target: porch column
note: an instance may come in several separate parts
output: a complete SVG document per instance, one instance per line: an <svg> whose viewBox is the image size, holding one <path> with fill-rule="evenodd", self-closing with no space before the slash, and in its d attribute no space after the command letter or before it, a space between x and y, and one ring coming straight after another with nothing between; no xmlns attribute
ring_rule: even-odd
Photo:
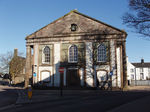
<svg viewBox="0 0 150 112"><path fill-rule="evenodd" d="M122 55L123 69L123 88L126 88L127 86L127 68L126 55L126 42L125 40L122 44Z"/></svg>
<svg viewBox="0 0 150 112"><path fill-rule="evenodd" d="M39 76L37 75L39 75L38 71L39 67L38 63L39 55L39 48L38 44L35 44L34 47L33 51L34 49L33 54L33 58L34 56L33 60L34 58L33 63L33 72L37 73L36 74L36 76L33 76L33 84L37 83L38 81Z"/></svg>
<svg viewBox="0 0 150 112"><path fill-rule="evenodd" d="M122 54L121 56L122 52L122 45L121 47L120 42L118 42L117 45L116 51L116 55L117 69L117 87L122 88L123 88L122 84L123 86L123 79L122 81L123 77L123 69L122 58Z"/></svg>
<svg viewBox="0 0 150 112"><path fill-rule="evenodd" d="M29 78L30 78L32 74L31 71L32 73L31 68L32 68L31 65L31 47L27 45L26 48L26 68L25 73L26 71L25 78L25 88L27 88L29 84Z"/></svg>
<svg viewBox="0 0 150 112"><path fill-rule="evenodd" d="M114 72L113 73L111 81L112 79L112 87L116 87L116 77L117 79L116 72L116 49L115 48L116 44L114 40L112 39L110 42L110 52L111 56L110 54L111 66L110 71Z"/></svg>

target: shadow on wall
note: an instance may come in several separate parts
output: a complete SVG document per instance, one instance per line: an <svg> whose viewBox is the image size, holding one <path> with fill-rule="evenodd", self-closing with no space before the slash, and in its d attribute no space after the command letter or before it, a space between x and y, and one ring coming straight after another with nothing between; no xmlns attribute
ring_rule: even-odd
<svg viewBox="0 0 150 112"><path fill-rule="evenodd" d="M33 67L32 69L32 76L29 80L29 85L33 85L31 86L36 89L36 88L39 89L45 89L54 88L58 88L60 84L59 85L60 79L59 81L60 77L59 72L58 70L55 71L55 75L53 74L52 73L53 70L47 68L40 71L40 69L37 74L34 69ZM54 68L59 69L59 65L61 64L58 63L54 65ZM42 66L41 66L41 67L45 68ZM36 75L38 74L39 76ZM58 83L53 83L56 82ZM38 80L37 78L38 76Z"/></svg>
<svg viewBox="0 0 150 112"><path fill-rule="evenodd" d="M37 82L33 84L33 81L35 77L32 73L32 79L31 77L29 83L35 87L48 87L50 86L55 87L59 87L61 82L64 86L64 80L61 80L65 77L62 78L58 70L60 66L67 68L72 67L80 69L80 68L84 68L84 72L87 72L88 75L87 75L83 77L87 79L84 80L84 87L91 87L91 83L88 83L87 80L94 80L94 75L93 71L95 62L86 62L82 57L80 63L69 63L66 61L55 64L54 67L56 69L56 73L53 74L50 72L47 71L52 71L47 69L44 71L43 69L43 74L45 74L45 76L40 73L40 78ZM95 36L92 36L95 38L89 38L89 36L82 36L83 40L86 40L95 39L95 41L99 40L103 40L104 41L107 37L108 35L115 34L122 34L122 32L118 32L112 28L108 28L107 27L103 28L98 28L101 30L89 31L88 32L88 33L93 32ZM97 80L97 87L104 89L106 86L108 90L111 86L112 84L111 78L107 73L106 77L108 78L105 78L106 80L100 82L97 78L96 82ZM92 56L92 52L89 50L83 54L88 54L90 58L92 57L94 58L94 56ZM65 54L65 56L68 54L68 50ZM64 60L68 60L68 58L69 57L65 57L66 59ZM66 74L66 81L68 81L67 76ZM93 59L90 59L90 61L93 60ZM110 36L109 38L111 38ZM72 75L71 73L70 75ZM49 74L51 75L48 75Z"/></svg>
<svg viewBox="0 0 150 112"><path fill-rule="evenodd" d="M64 74L60 74L59 71L59 67L61 67L70 68L68 67L77 68L78 66L78 73L80 68L84 68L85 70L86 66L82 64L74 63L70 64L72 63L62 62L64 63L57 63L55 66L56 70L56 74L50 74L51 72L47 69L42 71L44 72L41 72L40 70L39 75L40 75L39 78L40 80L37 81L37 73L34 73L33 70L32 78L29 79L29 85L33 85L31 86L36 89L36 88L39 89L54 89L62 87L65 88L69 88L67 89L72 88L70 89L79 88L91 88L96 89L88 83L83 78L81 79L79 74L77 74L75 75L79 76L74 78L80 78L79 84L75 83L77 85L72 86L68 86L70 79L69 81L68 75L74 75L72 74L68 74L71 72L67 72L67 70L69 70L68 68L66 71L66 84L64 84ZM109 74L108 73L104 76L100 78L102 79L100 80L97 79L97 86L96 88L103 89L107 90L111 90L112 88L111 82L111 78ZM93 79L94 81L94 74L91 74L85 77L86 78ZM84 84L84 86L81 86L81 80L83 80ZM86 71L91 73L91 70L86 70ZM18 85L24 84L24 82L19 84ZM71 80L75 80L77 79L73 79ZM92 68L91 64L90 67Z"/></svg>
<svg viewBox="0 0 150 112"><path fill-rule="evenodd" d="M40 71L39 72L39 80L37 80L37 73L35 73L33 72L32 78L29 79L29 85L32 85L33 88L42 89L56 89L61 87L66 88L72 88L70 89L77 88L86 88L78 85L81 85L81 79L79 82L80 84L75 83L77 84L76 85L70 86L70 85L68 86L70 80L69 79L68 75L75 75L73 74L68 74L71 72L67 72L67 70L71 70L69 69L66 70L66 75L59 72L59 67L70 68L68 67L77 68L77 67L80 68L81 66L81 64L73 63L61 62L63 63L59 63L55 64L54 68L58 69L55 71L54 69L55 74L51 74L50 75L51 71L47 69ZM73 77L73 83L74 83L74 80L78 80L79 79L74 79L75 78L80 78L79 74L75 74L77 75L77 77ZM89 86L91 85L87 86L87 87L91 87ZM78 71L79 71L79 69L77 69ZM76 72L78 73L80 72L78 72ZM83 68L83 65L82 66ZM64 79L65 78L67 79Z"/></svg>
<svg viewBox="0 0 150 112"><path fill-rule="evenodd" d="M98 87L102 90L112 90L112 76L110 74L109 75L107 71L105 75L103 75L99 76L97 73L97 87ZM102 70L101 72L103 72Z"/></svg>

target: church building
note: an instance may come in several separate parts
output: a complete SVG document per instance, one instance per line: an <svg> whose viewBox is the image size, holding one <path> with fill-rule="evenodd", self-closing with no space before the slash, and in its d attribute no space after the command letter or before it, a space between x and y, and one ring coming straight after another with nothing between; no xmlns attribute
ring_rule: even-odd
<svg viewBox="0 0 150 112"><path fill-rule="evenodd" d="M126 52L126 41L127 33L124 31L107 24L88 16L81 13L76 10L73 10L67 14L51 23L38 30L30 35L26 37L26 67L25 88L30 84L36 85L38 84L43 86L52 87L59 87L63 84L63 87L101 87L102 85L107 86L106 82L111 82L111 86L114 88L118 88L123 89L126 85L127 81ZM60 73L60 67L62 71Z"/></svg>

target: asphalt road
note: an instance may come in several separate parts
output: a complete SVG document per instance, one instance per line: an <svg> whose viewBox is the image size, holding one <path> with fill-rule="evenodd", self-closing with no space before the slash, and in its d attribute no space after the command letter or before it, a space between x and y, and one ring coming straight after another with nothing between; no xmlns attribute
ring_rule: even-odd
<svg viewBox="0 0 150 112"><path fill-rule="evenodd" d="M121 105L121 106L110 111L108 112L150 112L149 102L150 100L150 96L145 97L140 99L138 99L132 102L126 103L128 104Z"/></svg>
<svg viewBox="0 0 150 112"><path fill-rule="evenodd" d="M93 93L88 92L83 94L72 94L74 95L68 94L64 94L64 96L59 98L56 100L49 100L41 102L30 104L30 103L28 104L16 105L10 108L5 110L7 112L25 112L29 111L38 112L105 112L109 110L111 110L123 104L128 103L135 100L146 97L146 96L150 96L150 93L148 92L109 92L102 92L96 91L98 92L91 92ZM54 96L55 98L55 95Z"/></svg>
<svg viewBox="0 0 150 112"><path fill-rule="evenodd" d="M4 86L0 85L0 108L11 105L11 104L15 104L17 97L18 97L16 89L13 87Z"/></svg>

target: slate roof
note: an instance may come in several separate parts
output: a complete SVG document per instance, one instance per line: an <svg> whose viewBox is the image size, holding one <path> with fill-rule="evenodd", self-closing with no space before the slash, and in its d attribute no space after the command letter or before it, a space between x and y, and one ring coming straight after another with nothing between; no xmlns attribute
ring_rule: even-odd
<svg viewBox="0 0 150 112"><path fill-rule="evenodd" d="M145 62L147 63L143 62L145 63L131 63L136 67L146 67L144 68L149 67L150 67L150 62Z"/></svg>

